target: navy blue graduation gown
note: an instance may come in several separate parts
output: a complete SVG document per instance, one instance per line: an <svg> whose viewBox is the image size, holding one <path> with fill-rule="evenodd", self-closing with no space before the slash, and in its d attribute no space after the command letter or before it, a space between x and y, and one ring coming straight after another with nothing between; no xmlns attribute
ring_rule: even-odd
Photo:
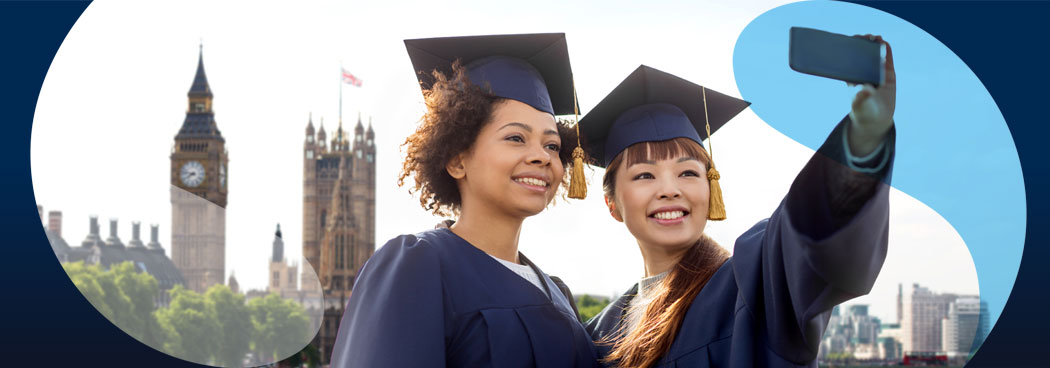
<svg viewBox="0 0 1050 368"><path fill-rule="evenodd" d="M869 292L884 261L887 248L889 175L896 131L888 133L884 153L889 161L881 171L870 176L853 172L841 163L846 161L841 135L848 117L834 131L797 177L788 194L770 218L757 223L736 240L733 256L718 269L694 299L668 352L655 366L662 367L815 367L820 341L834 306ZM587 328L595 340L623 338L619 329L626 308L638 289L636 285L587 323ZM598 344L599 357L605 357L612 348L607 344Z"/></svg>
<svg viewBox="0 0 1050 368"><path fill-rule="evenodd" d="M332 357L332 367L592 367L598 365L593 343L571 307L569 301L550 278L533 265L545 284L543 291L447 229L436 229L413 235L403 235L388 242L369 259L360 272L341 322Z"/></svg>

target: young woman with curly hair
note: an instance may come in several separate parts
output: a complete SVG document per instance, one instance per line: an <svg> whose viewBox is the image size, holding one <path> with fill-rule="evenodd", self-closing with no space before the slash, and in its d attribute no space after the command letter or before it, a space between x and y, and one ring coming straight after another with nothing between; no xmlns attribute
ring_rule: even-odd
<svg viewBox="0 0 1050 368"><path fill-rule="evenodd" d="M869 292L881 268L887 248L889 178L893 159L895 84L892 56L887 44L885 82L877 88L869 85L856 94L850 114L833 129L827 140L797 176L785 198L768 219L760 221L735 240L733 256L703 233L708 221L726 219L713 158L700 141L746 107L747 103L648 67L641 67L580 121L580 131L606 171L603 183L609 213L632 233L642 254L645 277L586 324L605 364L618 367L817 367L818 348L832 309L838 304ZM756 154L776 154L756 147Z"/></svg>
<svg viewBox="0 0 1050 368"><path fill-rule="evenodd" d="M554 117L572 112L575 104L564 34L541 34L406 40L406 45L424 90L427 111L418 129L405 140L407 154L398 184L414 179L410 191L419 195L421 206L433 213L457 218L453 226L397 237L380 248L361 269L342 320L332 359L332 367L573 367L597 365L595 348L573 309L569 292L518 252L518 239L524 219L544 211L564 184L565 172L577 140L574 132Z"/></svg>

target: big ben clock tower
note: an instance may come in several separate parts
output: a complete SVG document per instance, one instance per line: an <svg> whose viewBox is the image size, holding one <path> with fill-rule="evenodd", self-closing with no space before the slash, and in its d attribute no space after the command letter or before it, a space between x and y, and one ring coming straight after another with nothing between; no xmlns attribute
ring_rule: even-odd
<svg viewBox="0 0 1050 368"><path fill-rule="evenodd" d="M201 50L195 77L188 93L188 107L185 119L174 140L174 145L171 156L172 260L183 276L189 288L202 293L210 286L223 283L225 260L225 211L227 200L228 153L225 148L225 141L217 127L212 108L213 96L206 78Z"/></svg>

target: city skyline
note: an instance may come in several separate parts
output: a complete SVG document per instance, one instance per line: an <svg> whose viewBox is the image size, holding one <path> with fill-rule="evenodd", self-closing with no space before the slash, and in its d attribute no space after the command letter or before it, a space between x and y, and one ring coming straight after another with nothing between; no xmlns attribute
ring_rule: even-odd
<svg viewBox="0 0 1050 368"><path fill-rule="evenodd" d="M337 126L339 69L344 67L363 80L362 88L345 87L344 130L356 123L359 110L365 122L374 118L378 146L376 246L399 234L425 230L441 219L422 211L416 199L394 184L402 155L397 148L422 114L422 100L400 39L466 34L567 31L583 113L640 62L652 65L732 95L738 95L730 72L733 36L755 16L777 4L769 3L729 9L706 3L705 25L643 24L631 30L616 30L616 20L630 16L622 13L603 21L572 22L547 19L537 25L498 17L475 27L462 26L434 31L420 25L413 27L382 26L373 21L343 26L336 20L388 11L323 3L288 10L289 23L304 26L298 34L291 25L264 31L264 18L246 20L245 28L258 29L250 39L222 29L222 20L236 11L208 6L196 11L212 11L186 25L152 21L149 14L184 11L120 4L126 12L143 11L143 17L121 20L125 26L157 30L133 35L105 23L120 17L115 4L92 4L71 32L56 57L41 93L33 134L32 160L38 204L66 213L64 228L76 240L89 214L161 224L161 242L171 247L166 187L168 171L167 154L181 120L202 36L210 86L215 90L216 119L230 145L230 195L228 213L227 258L238 264L227 264L227 277L234 271L243 290L264 287L273 226L281 222L289 259L301 259L301 135L311 114L316 125L322 117L329 132ZM546 212L526 221L521 240L522 250L548 273L564 278L576 293L607 295L623 291L641 275L641 258L624 226L607 218L599 197L601 170L589 172L589 198L583 201L561 201ZM811 152L768 126L748 110L715 136L730 220L709 226L709 233L729 250L735 236L772 211ZM891 245L887 263L872 294L845 305L872 301L872 315L883 316L884 279L892 295L903 278L957 293L977 294L976 274L962 241L949 224L913 198L895 190L891 196ZM666 52L667 41L645 44L653 35L676 36L706 32L709 28L722 29L726 36L691 39L711 54L697 66L688 60L697 50ZM577 261L613 246L618 248L603 268ZM81 179L90 197L69 193L66 183ZM750 146L773 147L778 157L761 157L748 150ZM55 157L48 148L88 152L80 157ZM921 261L933 257L945 260L942 269L929 270ZM603 229L597 242L580 234L579 228ZM374 25L382 36L340 39L340 35L366 35ZM114 178L107 184L86 179L95 176ZM853 93L843 86L844 107ZM611 53L621 59L607 62L601 57ZM258 9L265 14L281 13L281 9ZM310 21L314 16L331 22ZM423 20L407 18L405 24Z"/></svg>

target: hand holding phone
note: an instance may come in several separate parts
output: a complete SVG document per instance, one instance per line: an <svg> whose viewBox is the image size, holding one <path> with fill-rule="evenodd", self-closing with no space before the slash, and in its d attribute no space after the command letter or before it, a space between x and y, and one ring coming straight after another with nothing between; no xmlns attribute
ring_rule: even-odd
<svg viewBox="0 0 1050 368"><path fill-rule="evenodd" d="M892 50L889 44L880 36L867 34L859 37L867 38L885 47L886 55L882 68L883 73L883 83L877 87L866 83L859 92L857 92L851 105L850 116L852 123L849 136L849 142L852 153L862 156L874 150L883 139L894 123L893 116L895 111L896 93L896 78Z"/></svg>
<svg viewBox="0 0 1050 368"><path fill-rule="evenodd" d="M803 73L835 79L855 84L870 84L878 87L883 81L883 68L880 44L868 38L848 36L810 28L792 27L790 31L789 64L792 69Z"/></svg>
<svg viewBox="0 0 1050 368"><path fill-rule="evenodd" d="M862 84L861 90L856 93L850 111L849 148L854 155L865 156L878 146L893 125L893 115L895 110L896 80L891 47L878 35L848 36L809 28L791 27L789 64L792 69L803 73L831 78L844 81L851 85ZM885 61L881 56L885 46Z"/></svg>

